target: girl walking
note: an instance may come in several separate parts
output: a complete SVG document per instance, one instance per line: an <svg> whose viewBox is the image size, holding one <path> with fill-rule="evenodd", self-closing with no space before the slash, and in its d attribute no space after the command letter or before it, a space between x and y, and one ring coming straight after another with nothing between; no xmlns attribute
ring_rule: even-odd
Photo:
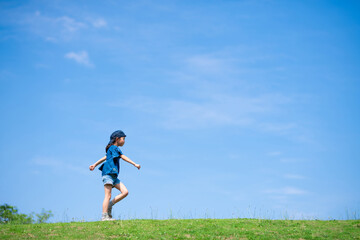
<svg viewBox="0 0 360 240"><path fill-rule="evenodd" d="M112 133L110 137L110 141L106 147L106 156L100 159L94 164L89 167L92 172L97 166L105 161L105 163L100 166L99 170L103 171L102 172L102 178L104 186L105 192L105 197L103 203L102 217L102 221L116 220L112 218L112 207L117 203L123 199L128 195L128 191L124 184L118 179L118 176L120 168L120 164L119 162L120 158L129 163L140 169L140 165L135 163L123 154L120 149L125 143L125 138L126 136L123 131L119 130ZM118 189L121 193L115 197L110 201L111 197L111 192L114 187Z"/></svg>

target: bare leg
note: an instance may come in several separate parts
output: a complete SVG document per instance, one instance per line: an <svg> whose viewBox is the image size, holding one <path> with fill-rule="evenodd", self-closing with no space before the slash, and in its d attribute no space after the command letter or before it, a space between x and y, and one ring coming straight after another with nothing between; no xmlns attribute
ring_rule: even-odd
<svg viewBox="0 0 360 240"><path fill-rule="evenodd" d="M113 204L115 204L123 199L128 195L128 191L124 184L120 182L120 183L115 185L114 187L118 189L118 190L122 193L118 195L112 200Z"/></svg>
<svg viewBox="0 0 360 240"><path fill-rule="evenodd" d="M105 186L104 184L105 194L105 195L103 203L103 213L107 213L108 212L108 208L109 202L111 198L111 194L112 186L111 184L106 184Z"/></svg>

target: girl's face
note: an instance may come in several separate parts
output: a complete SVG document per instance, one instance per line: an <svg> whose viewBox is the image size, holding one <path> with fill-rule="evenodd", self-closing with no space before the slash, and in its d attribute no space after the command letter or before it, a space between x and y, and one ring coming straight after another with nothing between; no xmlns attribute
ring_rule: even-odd
<svg viewBox="0 0 360 240"><path fill-rule="evenodd" d="M123 146L125 143L125 137L120 137L122 138L117 138L116 141L116 145L119 146Z"/></svg>

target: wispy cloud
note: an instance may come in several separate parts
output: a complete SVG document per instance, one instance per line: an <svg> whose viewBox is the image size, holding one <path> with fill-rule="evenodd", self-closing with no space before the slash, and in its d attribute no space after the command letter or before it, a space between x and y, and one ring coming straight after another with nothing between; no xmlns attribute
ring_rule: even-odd
<svg viewBox="0 0 360 240"><path fill-rule="evenodd" d="M297 127L297 124L295 123L281 123L275 122L277 123L262 123L259 125L263 130L272 132L283 133L285 134L291 130Z"/></svg>
<svg viewBox="0 0 360 240"><path fill-rule="evenodd" d="M100 18L92 20L92 25L96 28L102 28L107 26L107 22L102 18Z"/></svg>
<svg viewBox="0 0 360 240"><path fill-rule="evenodd" d="M261 121L259 121L259 117L270 114L283 104L283 97L278 95L265 95L253 97L222 95L218 94L203 100L193 100L163 99L159 100L146 97L132 97L127 100L120 103L111 103L109 105L129 108L151 114L159 118L162 125L168 128L199 128L225 125L246 126L250 126L258 129L262 129ZM282 131L289 126L278 128Z"/></svg>
<svg viewBox="0 0 360 240"><path fill-rule="evenodd" d="M132 96L118 103L109 103L109 105L126 108L140 112L153 118L155 122L168 129L188 129L205 128L217 126L234 126L247 127L259 131L282 136L294 139L302 133L301 124L295 119L288 118L286 114L299 100L300 96L278 91L272 87L267 87L266 79L258 80L260 88L254 87L254 83L245 77L254 75L254 68L249 74L248 61L263 61L261 57L255 58L261 60L249 60L244 54L244 48L232 50L226 48L213 53L176 55L174 69L163 70L167 78L166 83L173 85L180 96L166 99L152 96Z"/></svg>
<svg viewBox="0 0 360 240"><path fill-rule="evenodd" d="M289 195L302 195L307 194L307 191L293 187L283 187L285 188L273 189L269 189L264 191L264 193L271 194Z"/></svg>
<svg viewBox="0 0 360 240"><path fill-rule="evenodd" d="M297 174L285 174L283 177L287 179L295 179L300 180L301 179L305 179L305 177L301 175Z"/></svg>
<svg viewBox="0 0 360 240"><path fill-rule="evenodd" d="M58 15L52 15L47 12L44 12L37 10L34 12L29 12L21 8L17 9L9 9L5 12L7 15L7 22L10 24L14 24L20 26L24 26L23 28L19 28L30 32L32 34L37 35L41 37L46 41L57 43L63 41L69 41L87 36L86 30L98 29L102 28L106 28L108 25L107 21L101 17L92 17L90 14L90 17L71 16L62 14Z"/></svg>
<svg viewBox="0 0 360 240"><path fill-rule="evenodd" d="M273 151L266 154L269 156L278 156L282 155L282 152L278 151Z"/></svg>
<svg viewBox="0 0 360 240"><path fill-rule="evenodd" d="M184 61L187 63L187 67L192 70L209 73L223 72L227 65L228 65L226 60L218 57L203 55L196 55L188 58Z"/></svg>
<svg viewBox="0 0 360 240"><path fill-rule="evenodd" d="M300 162L304 161L304 159L296 158L282 158L281 157L280 162L287 163L293 163Z"/></svg>
<svg viewBox="0 0 360 240"><path fill-rule="evenodd" d="M86 51L82 51L78 52L70 52L65 55L65 58L71 59L82 65L89 67L93 67L94 66L90 61L88 54Z"/></svg>
<svg viewBox="0 0 360 240"><path fill-rule="evenodd" d="M146 171L144 171L144 174L148 175L152 177L167 177L168 174L165 172L158 169L146 169Z"/></svg>
<svg viewBox="0 0 360 240"><path fill-rule="evenodd" d="M40 12L41 11L36 11L35 14L29 15L25 13L24 20L20 23L27 25L27 29L31 31L34 34L42 36L46 41L55 42L64 40L68 41L73 39L80 31L89 28L88 24L83 21L65 15L57 17L45 15Z"/></svg>
<svg viewBox="0 0 360 240"><path fill-rule="evenodd" d="M88 174L88 170L87 169L82 167L76 166L72 164L62 161L49 157L37 157L33 159L32 158L31 163L37 165L37 166L41 166L49 168L55 171L70 171L82 174Z"/></svg>
<svg viewBox="0 0 360 240"><path fill-rule="evenodd" d="M62 16L64 17L57 18L56 21L60 23L66 31L70 32L74 32L82 28L86 27L86 24L79 22L74 19L67 16Z"/></svg>

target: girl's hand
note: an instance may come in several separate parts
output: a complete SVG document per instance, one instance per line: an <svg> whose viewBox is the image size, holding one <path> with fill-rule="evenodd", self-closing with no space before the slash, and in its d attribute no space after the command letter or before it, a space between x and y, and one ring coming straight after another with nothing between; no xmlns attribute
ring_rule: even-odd
<svg viewBox="0 0 360 240"><path fill-rule="evenodd" d="M138 168L140 171L141 166L138 164L133 165Z"/></svg>
<svg viewBox="0 0 360 240"><path fill-rule="evenodd" d="M90 171L93 171L95 169L95 165L90 165L92 166L89 166Z"/></svg>

